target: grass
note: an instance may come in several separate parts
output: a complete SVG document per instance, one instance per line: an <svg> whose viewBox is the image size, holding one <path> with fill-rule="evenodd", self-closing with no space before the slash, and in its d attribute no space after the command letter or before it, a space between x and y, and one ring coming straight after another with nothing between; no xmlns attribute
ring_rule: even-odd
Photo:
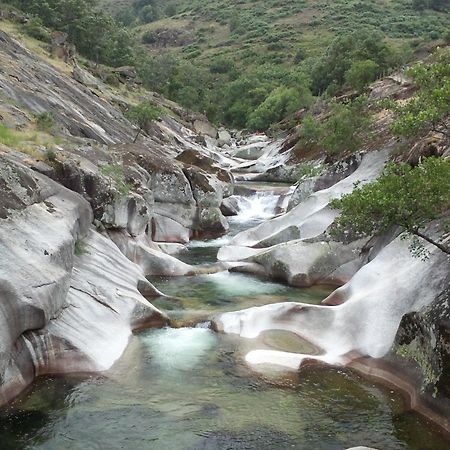
<svg viewBox="0 0 450 450"><path fill-rule="evenodd" d="M47 160L49 155L54 154L54 147L62 142L61 138L53 136L47 133L34 130L32 127L27 130L15 130L0 123L0 144L30 156L38 160Z"/></svg>
<svg viewBox="0 0 450 450"><path fill-rule="evenodd" d="M48 51L48 44L38 41L38 40L27 35L24 31L23 25L11 22L7 20L0 20L0 30L8 34L12 37L16 39L29 50L33 53L42 58L50 65L56 69L66 74L71 74L73 69L72 66L59 59L52 58Z"/></svg>
<svg viewBox="0 0 450 450"><path fill-rule="evenodd" d="M8 128L4 125L0 124L0 144L2 144L9 147L16 147L22 142L23 138L23 137L22 133L16 131L10 128Z"/></svg>
<svg viewBox="0 0 450 450"><path fill-rule="evenodd" d="M116 164L107 164L100 168L100 174L108 177L112 180L115 187L121 196L126 197L129 193L132 188L132 185L126 181L122 165Z"/></svg>

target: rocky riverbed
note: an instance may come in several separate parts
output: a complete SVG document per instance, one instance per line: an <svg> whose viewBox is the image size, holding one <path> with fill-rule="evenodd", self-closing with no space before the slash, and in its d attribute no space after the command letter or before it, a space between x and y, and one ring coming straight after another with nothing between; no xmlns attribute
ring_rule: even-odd
<svg viewBox="0 0 450 450"><path fill-rule="evenodd" d="M4 405L14 399L40 376L52 374L104 372L119 364L135 330L169 325L171 300L153 277L190 277L238 275L250 285L256 276L296 288L329 287L320 304L311 305L300 298L234 303L232 309L194 317L189 320L212 320L212 329L243 341L278 332L287 333L295 344L300 339L305 345L274 348L265 345L241 351L246 368L256 373L268 365L302 373L311 366L349 368L386 383L407 396L407 404L435 422L444 431L449 431L449 298L450 262L446 254L429 247L427 260L413 257L397 229L378 237L333 239L328 232L338 212L329 208L329 201L351 191L355 185L375 180L395 151L395 141L385 135L385 124L380 120L377 143L337 162L311 158L308 164L323 167L320 174L299 178L301 164L289 136L270 137L216 129L200 114L193 114L158 96L146 94L165 111L160 120L149 125L137 143L132 143L136 131L122 113L130 106L130 99L100 82L94 86L71 68L32 52L6 33L0 30L0 114L2 122L21 133L33 126L35 116L51 110L55 123L51 148L33 139L17 146L0 143L0 400ZM192 243L214 240L219 254L205 261L183 255L192 253ZM267 180L281 182L269 189L260 183ZM436 233L441 225L431 222L429 232ZM170 296L182 297L185 286ZM390 79L388 95L396 95ZM163 338L158 345L170 345Z"/></svg>

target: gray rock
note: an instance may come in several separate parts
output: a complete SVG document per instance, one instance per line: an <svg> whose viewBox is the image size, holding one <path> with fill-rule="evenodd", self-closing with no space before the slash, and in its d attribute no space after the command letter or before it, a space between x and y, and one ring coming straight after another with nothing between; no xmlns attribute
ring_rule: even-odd
<svg viewBox="0 0 450 450"><path fill-rule="evenodd" d="M216 138L217 136L217 130L206 120L195 120L193 124L194 129L198 134L208 136L212 138Z"/></svg>
<svg viewBox="0 0 450 450"><path fill-rule="evenodd" d="M365 183L377 178L383 167L387 159L388 151L375 152L365 155L361 164L356 171L331 187L314 193L286 214L263 223L255 228L247 230L238 234L232 239L231 245L246 246L252 247L280 233L283 229L294 226L298 228L302 239L308 239L316 237L322 234L332 223L339 212L328 207L330 200L352 191L355 182L359 181Z"/></svg>
<svg viewBox="0 0 450 450"><path fill-rule="evenodd" d="M20 108L24 108L35 114L52 111L56 123L69 134L76 136L92 138L101 143L130 142L133 138L133 131L131 125L124 117L121 111L113 106L105 98L93 97L90 90L66 74L59 72L44 60L33 54L5 33L0 30L0 56L2 60L2 72L0 72L0 88L6 97ZM57 55L67 60L71 56L67 53L68 47L64 44L54 46L65 54Z"/></svg>
<svg viewBox="0 0 450 450"><path fill-rule="evenodd" d="M218 145L219 147L223 147L225 145L230 145L232 141L232 137L230 133L227 130L223 129L219 129L218 134Z"/></svg>
<svg viewBox="0 0 450 450"><path fill-rule="evenodd" d="M87 71L83 69L76 65L73 69L72 74L73 78L78 82L82 84L87 87L98 89L100 85L101 84L99 80L92 75Z"/></svg>
<svg viewBox="0 0 450 450"><path fill-rule="evenodd" d="M101 370L108 369L125 349L132 329L147 326L163 325L168 319L151 305L140 293L138 287L148 295L160 295L145 278L141 269L126 258L110 240L89 229L93 216L88 203L79 195L17 162L0 155L0 288L2 299L0 311L0 403L7 402L32 382L35 376L44 374Z"/></svg>
<svg viewBox="0 0 450 450"><path fill-rule="evenodd" d="M154 214L152 220L151 236L153 241L158 243L162 242L169 243L179 243L183 244L189 242L191 233L189 228L184 226L176 220L156 214Z"/></svg>
<svg viewBox="0 0 450 450"><path fill-rule="evenodd" d="M42 161L37 161L31 165L31 169L44 175L50 178L54 178L54 168L50 166Z"/></svg>
<svg viewBox="0 0 450 450"><path fill-rule="evenodd" d="M357 446L359 447L354 447L346 449L347 450L376 450L378 449L372 448L371 448L363 446Z"/></svg>
<svg viewBox="0 0 450 450"><path fill-rule="evenodd" d="M239 207L237 199L232 196L227 198L223 199L220 209L223 215L227 217L228 216L236 216L239 212Z"/></svg>
<svg viewBox="0 0 450 450"><path fill-rule="evenodd" d="M264 141L260 142L258 141L253 143L251 143L240 147L239 146L237 150L233 151L233 157L240 158L248 160L255 160L262 156L263 149L268 143Z"/></svg>

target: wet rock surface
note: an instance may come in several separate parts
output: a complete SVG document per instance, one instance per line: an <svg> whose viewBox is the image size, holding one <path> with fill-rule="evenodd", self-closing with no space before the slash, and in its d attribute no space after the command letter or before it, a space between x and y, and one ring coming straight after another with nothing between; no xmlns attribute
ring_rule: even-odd
<svg viewBox="0 0 450 450"><path fill-rule="evenodd" d="M156 325L165 323L165 316L149 304L137 289L139 284L142 290L147 285L146 293L158 294L145 279L140 269L123 256L114 244L91 229L92 213L88 203L80 196L44 176L33 171L14 159L0 157L0 194L3 216L0 220L0 281L2 297L1 311L0 398L2 402L8 401L22 390L39 374L60 372L102 370L108 367L121 355L132 329L146 323ZM108 259L112 262L108 266L100 262ZM104 323L110 323L113 327L105 329Z"/></svg>
<svg viewBox="0 0 450 450"><path fill-rule="evenodd" d="M144 298L162 294L147 281L146 276L179 276L200 273L174 256L193 238L219 237L228 232L227 217L241 212L234 195L258 194L258 188L236 187L234 180L273 180L291 183L298 181L298 168L291 153L292 142L260 135L249 136L213 127L201 114L190 113L155 94L148 97L172 113L147 127L138 143L132 144L136 131L123 114L129 103L85 70L71 66L62 71L43 58L37 56L0 31L0 78L2 123L20 128L33 124L33 115L51 111L63 144L57 144L54 157L43 161L4 146L0 147L0 404L11 400L40 374L106 370L122 355L132 330L167 324L167 317ZM408 390L415 406L424 402L428 412L439 410L441 419L449 416L449 306L448 291L450 267L449 258L432 248L427 262L412 257L406 244L396 233L369 240L347 239L343 244L327 235L338 213L327 206L332 199L352 191L355 182L364 183L377 179L395 144L387 143L374 151L348 157L329 166L321 174L300 181L291 197L290 185L280 188L279 204L273 210L281 215L235 235L217 254L222 263L206 270L231 269L258 274L299 287L325 283L340 287L319 306L288 302L222 314L213 321L216 329L250 339L275 328L299 335L321 351L313 355L280 351L254 350L245 357L250 366L269 363L296 370L307 364L355 365L370 373L368 361L387 361L412 368L419 377L419 390ZM407 82L392 80L374 84L372 98L402 98L412 91ZM203 444L240 446L241 436L219 431ZM278 435L278 441L291 445L288 436ZM123 68L123 77L134 78L127 69ZM448 420L439 423L449 429Z"/></svg>

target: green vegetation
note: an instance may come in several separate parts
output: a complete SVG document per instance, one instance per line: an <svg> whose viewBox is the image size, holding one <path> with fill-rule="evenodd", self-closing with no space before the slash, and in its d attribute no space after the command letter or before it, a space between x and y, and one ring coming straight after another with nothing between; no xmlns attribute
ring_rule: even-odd
<svg viewBox="0 0 450 450"><path fill-rule="evenodd" d="M50 112L45 112L40 114L36 115L36 125L37 129L41 131L50 132L52 129L54 125L54 117L52 113Z"/></svg>
<svg viewBox="0 0 450 450"><path fill-rule="evenodd" d="M352 153L361 146L364 136L366 140L369 135L370 116L367 110L367 99L361 96L354 100L347 103L338 103L334 101L331 102L327 116L321 120L316 119L312 116L308 115L303 119L300 134L299 146L309 149L313 147L322 148L330 155L337 155L345 152Z"/></svg>
<svg viewBox="0 0 450 450"><path fill-rule="evenodd" d="M450 209L450 160L432 157L426 159L415 168L406 163L396 164L392 163L388 165L377 181L355 188L353 192L331 202L331 207L340 209L341 213L335 224L335 233L351 231L363 235L369 235L385 231L394 226L398 226L408 234L415 237L411 248L414 255L425 256L424 247L416 238L421 238L437 247L444 252L450 254L450 247L425 234L424 228L431 221L440 217Z"/></svg>
<svg viewBox="0 0 450 450"><path fill-rule="evenodd" d="M110 178L120 195L126 197L129 193L132 187L130 184L125 181L124 171L122 166L118 164L107 164L102 166L100 170L101 174Z"/></svg>
<svg viewBox="0 0 450 450"><path fill-rule="evenodd" d="M376 79L376 77L380 70L378 64L370 59L362 60L354 61L350 67L345 73L345 79L348 84L356 90L360 91L372 81Z"/></svg>
<svg viewBox="0 0 450 450"><path fill-rule="evenodd" d="M82 256L89 253L86 248L87 246L84 240L82 239L78 239L75 241L74 248L74 254L77 256Z"/></svg>
<svg viewBox="0 0 450 450"><path fill-rule="evenodd" d="M431 130L442 135L448 139L450 138L450 132L447 121L450 111L450 49L436 51L435 60L432 64L418 63L407 72L413 79L418 88L417 94L407 103L403 105L399 105L394 102L387 105L398 114L392 126L392 131L396 134L401 136L412 137Z"/></svg>
<svg viewBox="0 0 450 450"><path fill-rule="evenodd" d="M298 167L298 180L301 181L309 178L316 177L320 175L324 172L326 166L322 165L318 165L317 163L306 162L301 164Z"/></svg>
<svg viewBox="0 0 450 450"><path fill-rule="evenodd" d="M50 149L48 149L45 153L45 158L49 163L53 163L57 161L57 154L54 150Z"/></svg>
<svg viewBox="0 0 450 450"><path fill-rule="evenodd" d="M44 41L50 40L47 28L68 33L69 39L81 54L93 61L113 66L119 66L132 63L132 44L131 35L110 16L101 12L95 1L89 0L9 0L10 4L31 15L33 21L25 25L25 29L31 36Z"/></svg>
<svg viewBox="0 0 450 450"><path fill-rule="evenodd" d="M2 124L0 124L0 144L2 144L10 147L14 147L18 145L22 140L21 134L15 131L10 128L9 128Z"/></svg>
<svg viewBox="0 0 450 450"><path fill-rule="evenodd" d="M137 140L141 132L147 128L150 124L152 122L159 119L161 115L161 111L159 108L148 102L143 102L139 104L132 107L127 111L126 116L131 122L138 126L138 131L133 141L134 144Z"/></svg>
<svg viewBox="0 0 450 450"><path fill-rule="evenodd" d="M310 105L317 96L331 97L349 87L361 92L368 83L412 60L416 51L420 52L431 40L441 44L450 39L448 5L447 0L291 0L287 1L271 0L122 0L8 0L32 16L31 20L24 26L32 36L47 42L50 28L66 32L81 54L95 62L116 66L134 64L145 87L158 92L188 108L207 114L211 121L234 127L265 130L296 110Z"/></svg>
<svg viewBox="0 0 450 450"><path fill-rule="evenodd" d="M314 92L318 93L326 91L333 96L337 90L343 86L346 80L357 84L357 88L361 89L369 82L374 80L376 76L389 71L406 61L403 56L383 39L383 34L379 32L369 32L361 30L338 36L334 39L326 50L324 55L317 60L312 68L312 79Z"/></svg>
<svg viewBox="0 0 450 450"><path fill-rule="evenodd" d="M134 28L146 45L147 57L152 54L154 68L141 75L146 86L156 90L188 107L204 112L215 122L257 130L265 129L280 120L280 116L304 105L304 101L288 102L286 90L298 90L318 95L331 96L348 86L360 91L371 81L403 65L414 57L413 52L431 40L446 39L449 19L444 2L430 3L420 10L415 9L411 0L386 1L380 0L304 0L281 2L277 0L190 0L186 1L174 0L170 18L163 12L159 20L146 24L139 17L140 25ZM185 44L158 42L157 31L163 29L189 31L192 40ZM299 85L296 80L300 75L302 81ZM193 75L186 78L185 72Z"/></svg>

